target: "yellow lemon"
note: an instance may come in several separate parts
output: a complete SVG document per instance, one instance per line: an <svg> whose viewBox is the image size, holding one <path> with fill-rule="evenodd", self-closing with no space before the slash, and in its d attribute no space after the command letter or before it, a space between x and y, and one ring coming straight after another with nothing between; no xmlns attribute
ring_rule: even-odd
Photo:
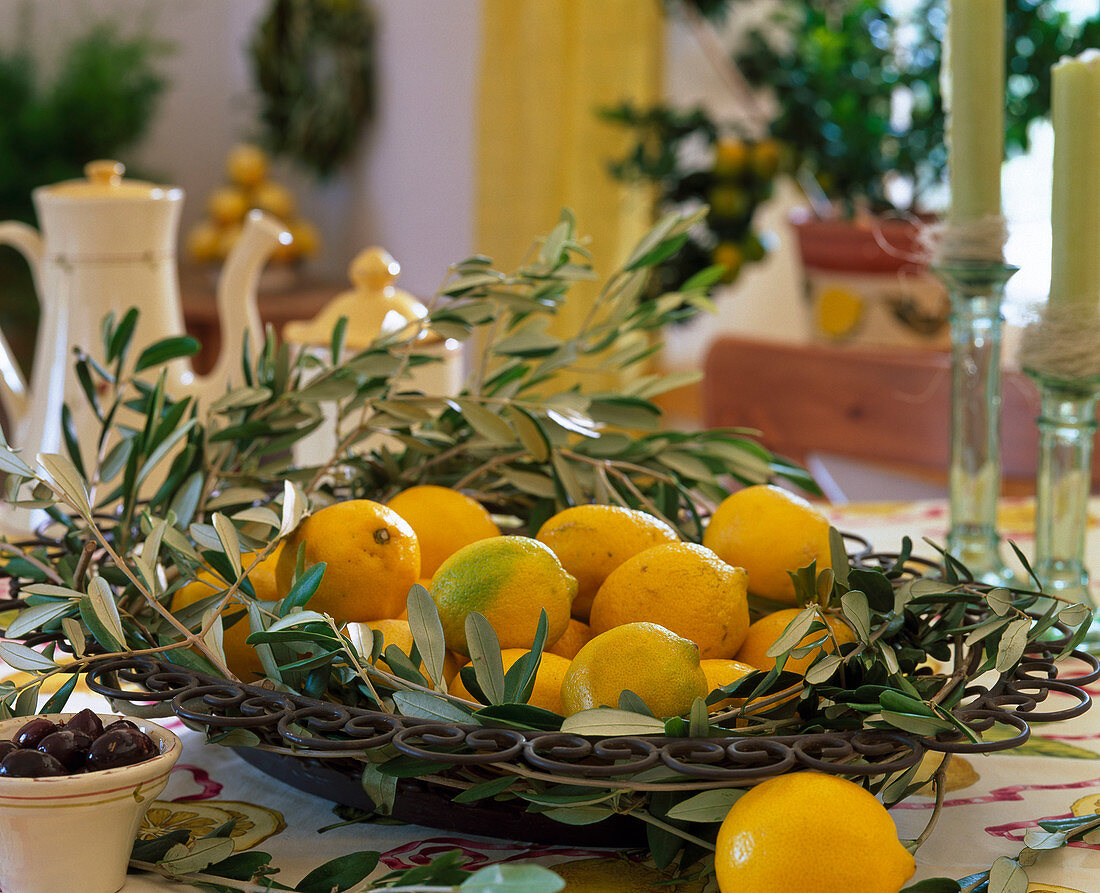
<svg viewBox="0 0 1100 893"><path fill-rule="evenodd" d="M762 179L767 180L774 178L778 171L782 155L781 147L773 140L763 140L753 145L751 153L751 165L755 174Z"/></svg>
<svg viewBox="0 0 1100 893"><path fill-rule="evenodd" d="M562 681L570 665L570 661L555 654L544 652L541 657L531 695L526 703L560 714L562 713L561 692ZM459 666L448 686L449 693L476 703L475 699L462 683ZM506 673L523 655L529 653L527 648L502 649L503 666Z"/></svg>
<svg viewBox="0 0 1100 893"><path fill-rule="evenodd" d="M445 559L472 542L501 535L501 531L485 508L469 496L451 489L432 485L422 485L409 488L396 494L387 504L410 524L417 536L421 551L421 574L430 579Z"/></svg>
<svg viewBox="0 0 1100 893"><path fill-rule="evenodd" d="M566 881L565 893L701 893L704 887L703 880L673 880L672 873L659 871L652 864L633 861L619 856L612 856L559 863L552 866L553 871Z"/></svg>
<svg viewBox="0 0 1100 893"><path fill-rule="evenodd" d="M502 648L531 648L541 611L546 610L548 622L547 644L551 645L559 639L567 627L571 603L577 591L577 582L562 566L553 552L538 540L517 536L501 536L480 540L464 547L444 561L432 578L430 592L437 606L448 648L468 656L465 628L466 617L473 611L486 617L496 633Z"/></svg>
<svg viewBox="0 0 1100 893"><path fill-rule="evenodd" d="M700 665L698 646L655 623L635 622L619 626L595 636L576 655L562 683L562 705L567 716L583 710L601 706L617 707L621 693L627 689L636 694L657 717L679 716L689 711L695 699L708 695L707 679Z"/></svg>
<svg viewBox="0 0 1100 893"><path fill-rule="evenodd" d="M226 167L229 177L235 184L245 187L252 187L262 182L266 176L268 165L268 157L265 151L257 145L251 144L237 144L230 151L227 157Z"/></svg>
<svg viewBox="0 0 1100 893"><path fill-rule="evenodd" d="M723 283L730 284L737 279L746 259L745 251L736 242L724 241L717 244L712 253L712 260L714 264L726 267L721 279Z"/></svg>
<svg viewBox="0 0 1100 893"><path fill-rule="evenodd" d="M623 507L603 505L582 505L566 509L549 518L540 528L535 537L552 549L564 567L578 582L578 593L573 605L573 616L583 621L588 620L592 602L599 588L610 573L628 559L652 546L679 541L677 534L667 523L644 512Z"/></svg>
<svg viewBox="0 0 1100 893"><path fill-rule="evenodd" d="M420 578L420 553L415 534L407 522L391 509L371 500L359 499L335 503L323 508L304 520L285 542L276 569L277 581L282 591L289 589L299 550L303 546L305 567L321 562L327 565L317 592L308 603L308 609L330 614L340 625L349 621L369 621L396 617L405 607L409 589Z"/></svg>
<svg viewBox="0 0 1100 893"><path fill-rule="evenodd" d="M732 658L744 640L749 624L747 597L747 576L744 570L729 566L709 549L692 543L672 543L652 547L627 560L608 576L595 597L591 613L591 629L597 634L629 622L644 621L658 624L696 643L702 658Z"/></svg>
<svg viewBox="0 0 1100 893"><path fill-rule="evenodd" d="M835 287L823 290L817 299L815 313L818 330L831 338L842 339L854 333L863 319L865 310L865 303L862 297L847 289Z"/></svg>
<svg viewBox="0 0 1100 893"><path fill-rule="evenodd" d="M744 641L734 658L761 670L769 670L775 666L775 658L768 656L766 652L782 634L790 623L802 610L794 608L776 611L761 618L750 625ZM798 658L791 656L785 662L783 669L803 674L822 651L829 653L836 650L833 639L840 645L855 641L855 633L840 618L828 615L825 622L833 636L804 657ZM800 645L811 643L824 634L820 631L809 633L800 641Z"/></svg>
<svg viewBox="0 0 1100 893"><path fill-rule="evenodd" d="M240 189L232 187L221 187L211 192L207 202L207 210L211 218L223 225L240 224L250 207L247 195Z"/></svg>
<svg viewBox="0 0 1100 893"><path fill-rule="evenodd" d="M223 638L222 643L228 669L243 682L254 682L265 675L254 647L245 641L251 632L250 622L242 602L232 599L222 611L223 623L226 616L233 618L231 625L223 626ZM208 571L201 571L196 580L182 587L172 597L171 610L175 612L227 588L226 584L218 577ZM271 554L253 567L248 574L258 601L275 601L281 597L275 578L275 569L281 549L277 547ZM256 558L255 553L246 553L241 555L244 567L248 568Z"/></svg>
<svg viewBox="0 0 1100 893"><path fill-rule="evenodd" d="M750 148L744 141L736 137L726 137L719 140L716 145L713 172L717 177L736 177L742 172L749 159Z"/></svg>
<svg viewBox="0 0 1100 893"><path fill-rule="evenodd" d="M770 485L756 485L739 490L725 499L714 512L705 531L703 543L731 566L744 568L748 575L748 591L756 595L788 604L795 604L795 589L789 573L806 566L816 559L819 570L830 564L828 520L821 512L804 499L784 489Z"/></svg>
<svg viewBox="0 0 1100 893"><path fill-rule="evenodd" d="M592 638L592 632L589 626L581 621L571 618L563 635L550 647L545 650L570 660L573 659L582 646Z"/></svg>
<svg viewBox="0 0 1100 893"><path fill-rule="evenodd" d="M407 619L383 619L369 622L351 622L346 625L345 631L358 652L364 659L369 658L373 645L373 631L377 630L383 634L383 652L392 644L407 655L411 655L414 644L413 634ZM458 662L449 651L445 657L443 667L443 678L450 679L458 671ZM384 660L378 659L377 666L388 673L392 670ZM418 669L427 676L422 660Z"/></svg>
<svg viewBox="0 0 1100 893"><path fill-rule="evenodd" d="M187 253L192 260L201 263L215 262L219 256L221 234L217 226L208 221L201 221L189 231L187 239Z"/></svg>
<svg viewBox="0 0 1100 893"><path fill-rule="evenodd" d="M915 871L914 857L899 843L895 826L885 807L861 786L836 776L813 772L793 772L757 784L734 803L719 829L714 862L721 893L787 893L806 890L815 893L898 893Z"/></svg>
<svg viewBox="0 0 1100 893"><path fill-rule="evenodd" d="M292 238L292 242L290 246L296 257L307 258L315 256L321 248L321 239L318 229L312 224L299 218L291 221L287 221L287 226Z"/></svg>
<svg viewBox="0 0 1100 893"><path fill-rule="evenodd" d="M288 189L278 183L267 181L257 184L252 193L252 206L268 212L283 221L287 221L293 217L295 210L295 199Z"/></svg>
<svg viewBox="0 0 1100 893"><path fill-rule="evenodd" d="M701 666L705 675L709 693L730 684L757 670L756 667L735 660L710 658L701 660ZM711 712L723 710L742 702L744 699L727 698L708 706Z"/></svg>

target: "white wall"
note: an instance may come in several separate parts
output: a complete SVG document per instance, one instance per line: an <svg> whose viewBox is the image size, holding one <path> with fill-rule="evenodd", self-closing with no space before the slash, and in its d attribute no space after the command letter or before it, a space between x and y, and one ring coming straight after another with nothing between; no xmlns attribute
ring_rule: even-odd
<svg viewBox="0 0 1100 893"><path fill-rule="evenodd" d="M368 0L378 19L377 114L371 131L345 172L323 184L280 163L274 175L294 190L304 214L320 227L325 247L315 266L319 273L343 277L350 258L362 247L381 243L403 264L402 286L425 297L436 290L449 263L460 260L473 251L471 214L474 179L474 109L479 33L477 0ZM245 48L257 21L269 6L265 0L53 0L34 4L36 54L53 59L68 38L91 22L107 17L148 23L155 33L176 44L176 52L163 63L170 82L151 133L135 154L135 162L187 191L183 230L200 217L205 196L222 181L225 155L234 142L253 136L256 118ZM0 46L10 46L24 0L0 0Z"/></svg>

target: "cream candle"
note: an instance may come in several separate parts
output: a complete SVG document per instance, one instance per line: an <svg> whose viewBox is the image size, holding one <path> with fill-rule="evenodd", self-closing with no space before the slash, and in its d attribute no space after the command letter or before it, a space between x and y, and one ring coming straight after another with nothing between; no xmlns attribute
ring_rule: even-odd
<svg viewBox="0 0 1100 893"><path fill-rule="evenodd" d="M1100 299L1100 50L1088 50L1079 57L1064 59L1052 68L1052 116L1055 134L1052 205L1052 269L1050 305L1080 304L1095 307Z"/></svg>
<svg viewBox="0 0 1100 893"><path fill-rule="evenodd" d="M1001 168L1004 152L1005 0L951 0L943 64L943 89L947 118L948 169L951 195L949 223L958 226L1001 215Z"/></svg>

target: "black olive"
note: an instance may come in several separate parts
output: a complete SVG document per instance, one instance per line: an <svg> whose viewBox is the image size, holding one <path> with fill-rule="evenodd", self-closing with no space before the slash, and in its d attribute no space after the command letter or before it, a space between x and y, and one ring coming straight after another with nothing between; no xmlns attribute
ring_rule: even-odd
<svg viewBox="0 0 1100 893"><path fill-rule="evenodd" d="M58 726L49 720L40 717L31 720L22 726L13 739L17 747L33 749L37 747L41 740L49 734L58 730Z"/></svg>
<svg viewBox="0 0 1100 893"><path fill-rule="evenodd" d="M16 745L10 740L0 740L0 762L10 752L16 749Z"/></svg>
<svg viewBox="0 0 1100 893"><path fill-rule="evenodd" d="M85 733L93 740L103 733L104 727L100 718L92 710L85 708L64 723L63 728Z"/></svg>
<svg viewBox="0 0 1100 893"><path fill-rule="evenodd" d="M37 749L56 758L66 769L71 771L84 768L93 740L90 735L83 732L63 728L46 736L39 744Z"/></svg>
<svg viewBox="0 0 1100 893"><path fill-rule="evenodd" d="M87 768L92 771L114 768L129 765L143 761L155 754L155 746L150 750L151 740L138 730L122 726L114 728L109 728L92 743L87 759Z"/></svg>
<svg viewBox="0 0 1100 893"><path fill-rule="evenodd" d="M103 730L108 731L119 728L129 728L139 732L138 726L135 723L128 719L123 718L114 721L105 726Z"/></svg>
<svg viewBox="0 0 1100 893"><path fill-rule="evenodd" d="M59 776L67 774L65 767L51 755L36 750L18 749L10 752L0 763L0 776L30 778L52 776Z"/></svg>

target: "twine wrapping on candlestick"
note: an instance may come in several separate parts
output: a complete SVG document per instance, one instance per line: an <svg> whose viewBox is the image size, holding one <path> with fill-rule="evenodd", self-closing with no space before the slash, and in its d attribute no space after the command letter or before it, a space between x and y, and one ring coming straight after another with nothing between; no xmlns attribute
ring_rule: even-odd
<svg viewBox="0 0 1100 893"><path fill-rule="evenodd" d="M1002 215L990 215L963 223L944 221L923 226L918 237L927 252L929 261L934 265L939 266L955 263L998 263L1004 261L1004 249L1008 236L1007 222Z"/></svg>
<svg viewBox="0 0 1100 893"><path fill-rule="evenodd" d="M871 226L876 243L887 254L919 265L936 266L960 262L998 263L1002 261L1008 236L1007 222L1003 216L991 215L962 225L946 221L928 222L913 214L898 212L881 218L887 220L899 220L911 224L916 231L917 251L908 251L890 242L877 217Z"/></svg>
<svg viewBox="0 0 1100 893"><path fill-rule="evenodd" d="M1100 377L1100 317L1095 306L1080 304L1048 304L1029 307L1029 321L1024 330L1020 353L1020 363L1023 368L1047 376L1070 382Z"/></svg>

